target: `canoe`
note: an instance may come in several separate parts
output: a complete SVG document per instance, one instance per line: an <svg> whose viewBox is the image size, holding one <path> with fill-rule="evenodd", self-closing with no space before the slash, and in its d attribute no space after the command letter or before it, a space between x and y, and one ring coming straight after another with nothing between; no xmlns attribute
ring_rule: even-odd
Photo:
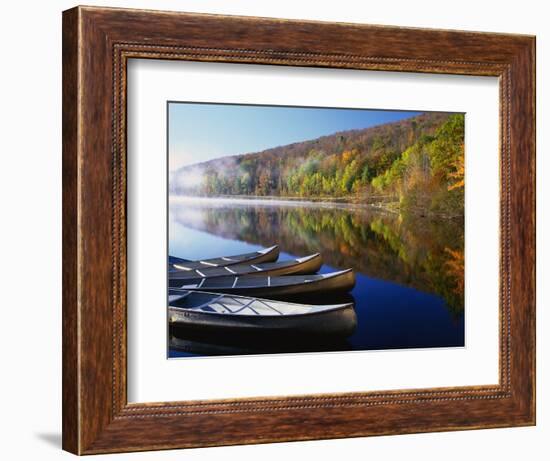
<svg viewBox="0 0 550 461"><path fill-rule="evenodd" d="M321 268L322 262L321 254L317 253L312 255L287 261L283 261L254 264L237 264L228 266L204 268L185 271L172 271L168 274L170 279L187 280L194 278L228 276L236 275L240 276L245 275L268 275L272 276L279 275L288 275L311 274L315 273Z"/></svg>
<svg viewBox="0 0 550 461"><path fill-rule="evenodd" d="M352 269L324 274L283 276L266 276L256 275L208 277L196 278L187 280L169 279L168 283L170 291L183 290L203 291L266 297L283 297L291 295L317 294L337 291L342 292L351 291L355 284L355 277Z"/></svg>
<svg viewBox="0 0 550 461"><path fill-rule="evenodd" d="M179 293L170 293L169 298L169 323L171 327L184 327L189 329L242 332L273 332L314 335L328 335L349 336L356 328L357 320L353 303L326 305L319 305L301 304L209 292L183 291Z"/></svg>
<svg viewBox="0 0 550 461"><path fill-rule="evenodd" d="M276 245L254 252L230 256L224 256L216 258L206 259L194 261L190 261L173 256L168 257L169 271L189 271L203 268L222 267L237 264L251 264L277 261L279 254L279 247Z"/></svg>

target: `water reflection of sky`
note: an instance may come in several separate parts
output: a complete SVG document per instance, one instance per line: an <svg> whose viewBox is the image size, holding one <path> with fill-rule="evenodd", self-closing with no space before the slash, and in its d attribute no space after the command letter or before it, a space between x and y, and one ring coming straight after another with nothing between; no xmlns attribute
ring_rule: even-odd
<svg viewBox="0 0 550 461"><path fill-rule="evenodd" d="M356 285L352 293L358 320L357 330L346 342L344 349L355 350L444 347L464 346L464 312L449 307L443 296L411 286L371 274L367 275L356 270ZM235 235L235 222L221 218L214 226L209 227L200 222L202 204L199 209L185 209L185 204L171 204L171 218L169 224L169 248L170 254L190 259L197 259L250 252L274 244L281 244L280 260L304 256L288 250L297 246L286 245L284 241L269 241L264 238L274 239L272 235L262 237L262 227L257 225L257 235L249 238L260 243L247 242ZM324 264L320 272L324 273L348 267L358 267L355 254L337 266ZM246 220L239 216L245 223L255 222L257 208L247 209ZM196 354L171 349L169 356L174 357L191 356ZM394 255L376 254L382 263L393 260ZM423 280L427 275L407 273L399 277L414 280L415 274ZM330 248L316 248L324 256L335 250L330 244ZM268 221L272 225L284 227L286 220L273 222L272 216ZM415 248L414 255L426 253L427 249ZM421 271L415 265L400 271ZM302 230L294 234L296 239L305 238ZM392 246L382 247L375 250L391 252ZM328 239L317 238L314 245L320 245ZM331 345L323 344L323 350L331 350ZM333 350L342 350L342 344L335 345ZM286 233L281 229L281 238ZM319 228L318 232L322 233L324 228ZM327 237L339 238L333 234ZM372 253L367 256L372 260ZM377 260L377 267L382 264Z"/></svg>

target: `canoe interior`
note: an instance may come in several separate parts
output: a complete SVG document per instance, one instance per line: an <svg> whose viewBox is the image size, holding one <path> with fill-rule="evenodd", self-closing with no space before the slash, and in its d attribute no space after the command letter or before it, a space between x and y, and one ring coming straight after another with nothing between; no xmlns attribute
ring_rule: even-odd
<svg viewBox="0 0 550 461"><path fill-rule="evenodd" d="M188 291L180 295L170 295L170 308L176 311L180 309L191 309L197 312L218 314L237 315L284 316L287 315L309 315L332 310L339 309L350 306L350 304L324 305L312 305L292 303L280 301L210 293Z"/></svg>

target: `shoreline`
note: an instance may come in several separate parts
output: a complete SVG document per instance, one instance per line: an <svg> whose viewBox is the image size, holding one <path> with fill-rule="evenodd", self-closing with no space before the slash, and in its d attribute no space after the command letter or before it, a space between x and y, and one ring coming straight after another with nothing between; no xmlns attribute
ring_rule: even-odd
<svg viewBox="0 0 550 461"><path fill-rule="evenodd" d="M204 196L172 195L168 196L169 201L190 202L195 202L199 201L220 203L229 202L244 204L269 205L271 203L275 203L288 206L313 206L329 208L364 210L395 215L400 215L402 212L397 201L382 201L369 203L365 203L358 200L350 201L345 198L336 198L324 197L314 198L292 197L236 195ZM464 219L460 214L455 216L439 214L422 210L408 210L407 213L421 218L436 219L445 219L449 220Z"/></svg>
<svg viewBox="0 0 550 461"><path fill-rule="evenodd" d="M267 205L271 202L276 202L279 204L291 206L319 206L329 208L337 208L369 210L385 213L399 214L399 208L391 208L380 203L370 203L352 202L339 198L332 200L328 197L314 198L292 197L236 195L201 196L187 195L169 195L169 200L182 202L193 201L201 201L210 202L215 201L220 202L235 202L245 204L263 204Z"/></svg>

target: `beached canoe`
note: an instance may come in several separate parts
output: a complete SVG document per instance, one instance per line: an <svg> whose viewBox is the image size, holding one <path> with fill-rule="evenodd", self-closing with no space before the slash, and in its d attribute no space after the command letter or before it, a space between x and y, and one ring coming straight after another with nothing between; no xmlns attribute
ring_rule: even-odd
<svg viewBox="0 0 550 461"><path fill-rule="evenodd" d="M324 274L283 276L270 276L254 275L209 277L197 278L187 280L169 279L169 287L171 292L178 289L183 290L203 291L264 297L285 297L291 295L317 294L337 291L342 292L351 291L356 283L352 268L346 270Z"/></svg>
<svg viewBox="0 0 550 461"><path fill-rule="evenodd" d="M194 261L190 261L173 256L168 257L169 271L190 271L203 268L222 267L237 264L253 264L277 261L279 254L279 247L276 245L254 252L231 256L224 256L216 258L206 259Z"/></svg>
<svg viewBox="0 0 550 461"><path fill-rule="evenodd" d="M228 266L203 268L185 271L179 270L169 272L169 279L186 280L197 278L209 277L230 276L235 275L239 276L246 275L268 275L272 276L281 275L290 275L311 274L315 273L321 268L322 262L321 254L317 253L312 255L291 260L265 263L251 264L237 264Z"/></svg>
<svg viewBox="0 0 550 461"><path fill-rule="evenodd" d="M171 327L183 327L188 329L228 331L248 333L261 331L270 332L280 332L300 334L349 336L355 330L357 321L353 303L326 305L317 305L301 304L247 297L206 292L183 291L178 293L170 292L169 299L169 322Z"/></svg>

